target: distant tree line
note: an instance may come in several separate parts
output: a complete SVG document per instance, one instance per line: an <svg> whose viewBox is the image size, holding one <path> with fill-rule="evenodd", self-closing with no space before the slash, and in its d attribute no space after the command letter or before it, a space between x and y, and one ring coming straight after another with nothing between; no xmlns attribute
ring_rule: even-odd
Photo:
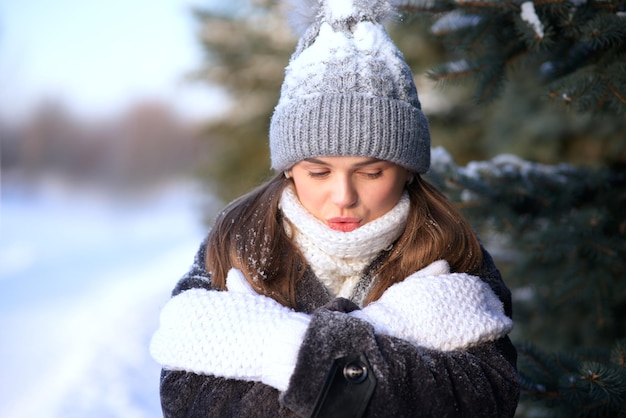
<svg viewBox="0 0 626 418"><path fill-rule="evenodd" d="M209 143L200 140L197 127L180 119L166 104L154 102L139 103L127 113L117 118L85 119L69 114L59 102L44 102L26 121L17 125L0 122L0 166L4 172L19 172L23 178L36 178L43 175L55 174L75 182L86 182L115 187L131 188L162 181L172 177L193 176L209 153Z"/></svg>

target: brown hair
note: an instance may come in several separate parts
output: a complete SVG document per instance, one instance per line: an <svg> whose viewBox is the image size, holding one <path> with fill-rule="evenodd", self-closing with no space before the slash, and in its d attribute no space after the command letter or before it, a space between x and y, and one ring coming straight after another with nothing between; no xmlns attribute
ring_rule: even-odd
<svg viewBox="0 0 626 418"><path fill-rule="evenodd" d="M219 289L225 289L226 275L231 267L239 268L257 292L271 297L287 306L295 307L295 283L303 276L307 261L284 231L282 214L278 207L283 189L292 182L280 173L259 187L229 204L217 218L208 238L206 257L207 270L211 273L213 286ZM387 257L375 271L379 279L364 302L369 303L379 298L388 287L437 260L444 259L449 263L452 271L476 273L482 263L482 250L473 229L451 202L433 186L417 175L414 181L406 186L410 197L411 205L406 228Z"/></svg>

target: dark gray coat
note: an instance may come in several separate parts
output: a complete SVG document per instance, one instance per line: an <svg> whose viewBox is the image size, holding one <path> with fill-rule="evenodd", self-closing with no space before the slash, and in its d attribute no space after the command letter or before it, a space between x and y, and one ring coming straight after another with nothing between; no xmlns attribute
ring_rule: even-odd
<svg viewBox="0 0 626 418"><path fill-rule="evenodd" d="M161 378L161 400L164 417L308 417L312 416L331 417L513 417L518 402L519 388L516 367L516 351L508 337L461 351L443 352L421 348L394 337L375 334L372 327L344 314L358 307L346 299L332 299L309 268L304 278L297 286L297 310L312 314L312 320L298 355L298 360L287 391L282 393L262 383L233 380L178 371L163 370ZM191 270L181 279L173 291L174 295L191 288L211 289L210 279L205 267L205 253L202 245ZM506 314L511 317L511 296L490 256L484 251L485 261L480 277L488 283L504 304ZM331 372L334 362L358 358L363 360L357 363L369 375L363 385L359 380L354 385L344 377L342 363L334 376ZM332 387L325 399L320 395Z"/></svg>

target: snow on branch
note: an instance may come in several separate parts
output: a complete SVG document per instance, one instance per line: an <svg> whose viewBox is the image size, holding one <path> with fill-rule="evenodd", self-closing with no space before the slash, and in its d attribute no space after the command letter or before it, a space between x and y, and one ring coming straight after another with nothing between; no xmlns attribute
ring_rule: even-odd
<svg viewBox="0 0 626 418"><path fill-rule="evenodd" d="M538 39L543 39L544 35L544 30L543 25L537 15L532 1L525 1L521 6L521 18L530 25L533 29Z"/></svg>
<svg viewBox="0 0 626 418"><path fill-rule="evenodd" d="M517 177L526 182L531 182L531 179L540 177L546 179L550 179L550 183L560 184L564 184L568 182L568 178L577 171L572 165L563 163L556 165L547 165L525 160L515 155L509 154L501 154L496 156L490 160L484 161L471 161L464 167L457 167L449 153L444 147L434 147L431 152L431 161L432 171L437 172L444 172L453 168L461 177L476 179L493 178L491 179Z"/></svg>

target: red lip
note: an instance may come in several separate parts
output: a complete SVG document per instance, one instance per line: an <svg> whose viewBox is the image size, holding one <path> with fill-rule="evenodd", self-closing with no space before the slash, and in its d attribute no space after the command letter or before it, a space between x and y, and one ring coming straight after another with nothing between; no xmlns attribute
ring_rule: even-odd
<svg viewBox="0 0 626 418"><path fill-rule="evenodd" d="M361 222L359 218L349 217L335 217L327 220L327 224L331 229L344 232L350 232L358 228Z"/></svg>

